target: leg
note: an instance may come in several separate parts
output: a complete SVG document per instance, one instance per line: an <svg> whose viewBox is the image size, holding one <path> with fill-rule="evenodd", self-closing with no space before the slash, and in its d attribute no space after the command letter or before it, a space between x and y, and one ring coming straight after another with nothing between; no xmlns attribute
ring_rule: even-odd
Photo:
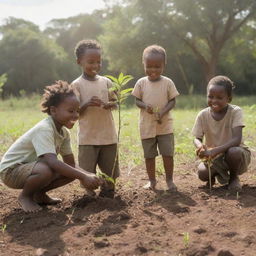
<svg viewBox="0 0 256 256"><path fill-rule="evenodd" d="M144 139L143 138L142 143L144 154L146 169L148 175L149 181L143 188L148 189L152 189L154 190L156 186L155 166L155 158L158 154L157 147L157 140L155 136L154 138Z"/></svg>
<svg viewBox="0 0 256 256"><path fill-rule="evenodd" d="M210 187L209 176L209 171L207 166L202 162L201 162L198 167L198 176L201 181L207 182L206 185L208 187ZM211 168L211 185L213 186L215 183L215 177L217 173Z"/></svg>
<svg viewBox="0 0 256 256"><path fill-rule="evenodd" d="M146 168L149 180L149 184L148 182L144 187L144 188L149 189L149 188L154 190L156 186L156 182L155 169L155 158L145 158Z"/></svg>
<svg viewBox="0 0 256 256"><path fill-rule="evenodd" d="M230 174L230 178L228 187L230 190L241 191L242 187L240 183L240 181L238 175L240 171L241 163L243 160L243 154L242 149L241 151L239 147L232 147L227 150L225 157L225 159L229 167Z"/></svg>
<svg viewBox="0 0 256 256"><path fill-rule="evenodd" d="M172 132L171 134L167 134L161 135L156 136L157 140L158 147L160 152L162 156L164 166L166 177L166 181L168 189L168 190L173 191L177 191L177 188L173 181L173 176L174 162L173 158L174 152L174 136Z"/></svg>
<svg viewBox="0 0 256 256"><path fill-rule="evenodd" d="M61 202L62 200L58 198L52 198L50 197L45 193L56 188L61 187L73 181L75 179L71 179L63 176L59 176L53 180L50 184L34 195L34 199L37 203L42 204L53 205Z"/></svg>
<svg viewBox="0 0 256 256"><path fill-rule="evenodd" d="M23 187L23 189L21 193L18 198L18 200L22 207L25 212L35 212L41 209L41 208L34 200L34 195L39 192L45 187L49 185L52 180L53 174L52 170L44 163L39 162L35 164L35 165L30 176L27 179Z"/></svg>
<svg viewBox="0 0 256 256"><path fill-rule="evenodd" d="M177 191L177 188L173 181L173 169L174 165L173 156L162 156L163 160L164 167L166 176L166 181L168 189L169 190L173 191Z"/></svg>
<svg viewBox="0 0 256 256"><path fill-rule="evenodd" d="M114 182L118 176L119 177L120 173L119 169L118 152L117 144L112 144L110 145L104 145L100 146L100 149L98 159L98 165L101 171L106 174L110 177L114 179ZM110 181L105 181L103 185L101 186L101 190L99 196L104 197L114 198L115 190L115 183L114 183Z"/></svg>
<svg viewBox="0 0 256 256"><path fill-rule="evenodd" d="M93 145L79 145L79 149L78 158L79 167L87 171L92 173L96 173L96 168L98 156L99 151L97 147ZM91 196L95 196L96 194L94 190L86 189L85 188L87 195ZM81 187L83 187L82 184Z"/></svg>

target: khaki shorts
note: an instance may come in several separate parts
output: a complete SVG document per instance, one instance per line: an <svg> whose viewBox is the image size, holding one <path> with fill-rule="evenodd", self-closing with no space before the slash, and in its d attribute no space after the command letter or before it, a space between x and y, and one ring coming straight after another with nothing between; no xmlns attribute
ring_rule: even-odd
<svg viewBox="0 0 256 256"><path fill-rule="evenodd" d="M14 165L14 166L7 168L0 173L0 176L2 180L5 185L11 188L18 189L22 189L24 186L28 178L31 174L35 165L38 162L34 161L36 162L27 163L23 164L22 163Z"/></svg>
<svg viewBox="0 0 256 256"><path fill-rule="evenodd" d="M211 171L217 173L218 173L216 177L220 184L225 184L229 182L230 176L229 171L229 167L226 161L225 160L225 155L226 154L222 155L213 160L213 162L211 166ZM242 159L238 168L238 175L240 175L247 171L248 167L250 163L251 157L251 152L246 148L240 147L236 147L241 151L242 155Z"/></svg>
<svg viewBox="0 0 256 256"><path fill-rule="evenodd" d="M174 136L172 132L171 134L159 135L153 138L145 139L142 140L142 145L144 152L144 158L155 158L157 155L158 157L158 150L162 156L173 156L174 152Z"/></svg>
<svg viewBox="0 0 256 256"><path fill-rule="evenodd" d="M111 177L113 168L115 164L115 166L113 175L113 179L119 177L120 173L119 168L119 164L117 150L117 144L111 144L109 145L79 145L79 153L78 158L79 166L83 169L90 172L95 173L96 173L96 166L98 165L101 171L105 173L109 176Z"/></svg>

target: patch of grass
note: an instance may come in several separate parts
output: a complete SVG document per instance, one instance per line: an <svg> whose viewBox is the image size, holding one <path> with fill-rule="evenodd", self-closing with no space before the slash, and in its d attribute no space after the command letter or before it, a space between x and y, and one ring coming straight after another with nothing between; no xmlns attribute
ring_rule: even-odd
<svg viewBox="0 0 256 256"><path fill-rule="evenodd" d="M40 101L39 97L35 96L28 99L12 99L0 102L0 116L1 120L0 125L0 158L14 141L41 120L48 116L40 111L39 105ZM144 165L143 149L142 149L138 123L139 119L139 110L136 106L131 108L124 108L122 112L122 128L120 136L120 145L119 149L120 157L120 167L130 170L139 165ZM175 165L185 162L191 162L195 160L193 140L191 133L195 118L200 109L181 109L177 108L172 111L175 143ZM256 132L256 121L255 117L256 111L256 105L242 107L246 126L243 130L243 136L246 145L253 149L256 149ZM72 148L76 158L78 153L77 138L77 123L71 131ZM156 166L159 175L163 174L163 166L161 157L158 157ZM118 111L113 111L114 117L117 125L118 119ZM177 100L178 103L181 98L180 96ZM9 106L13 104L13 108ZM188 97L185 99L188 101Z"/></svg>

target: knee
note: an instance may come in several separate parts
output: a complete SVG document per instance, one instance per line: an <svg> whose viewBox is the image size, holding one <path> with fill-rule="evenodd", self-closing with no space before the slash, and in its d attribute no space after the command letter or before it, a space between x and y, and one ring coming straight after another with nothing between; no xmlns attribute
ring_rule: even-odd
<svg viewBox="0 0 256 256"><path fill-rule="evenodd" d="M198 178L202 181L208 181L209 178L208 171L203 163L201 163L198 167Z"/></svg>
<svg viewBox="0 0 256 256"><path fill-rule="evenodd" d="M54 178L54 174L52 170L46 163L40 162L36 164L35 169L35 173L38 174L43 178L41 179L48 180L52 180Z"/></svg>
<svg viewBox="0 0 256 256"><path fill-rule="evenodd" d="M226 160L230 161L229 160L237 161L235 160L240 160L242 156L242 153L239 147L232 147L228 149L226 153L226 158L225 156Z"/></svg>

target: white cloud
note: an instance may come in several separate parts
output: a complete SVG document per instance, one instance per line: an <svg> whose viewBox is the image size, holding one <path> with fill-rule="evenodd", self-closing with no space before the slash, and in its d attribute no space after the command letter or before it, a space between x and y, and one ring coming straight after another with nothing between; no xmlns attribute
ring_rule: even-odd
<svg viewBox="0 0 256 256"><path fill-rule="evenodd" d="M31 21L36 24L43 28L45 24L51 20L51 19L66 18L77 15L83 13L90 13L94 10L103 8L104 4L103 0L0 0L0 11L1 9L0 17L0 21L3 22L3 19L7 18L11 16L13 17L20 18Z"/></svg>

